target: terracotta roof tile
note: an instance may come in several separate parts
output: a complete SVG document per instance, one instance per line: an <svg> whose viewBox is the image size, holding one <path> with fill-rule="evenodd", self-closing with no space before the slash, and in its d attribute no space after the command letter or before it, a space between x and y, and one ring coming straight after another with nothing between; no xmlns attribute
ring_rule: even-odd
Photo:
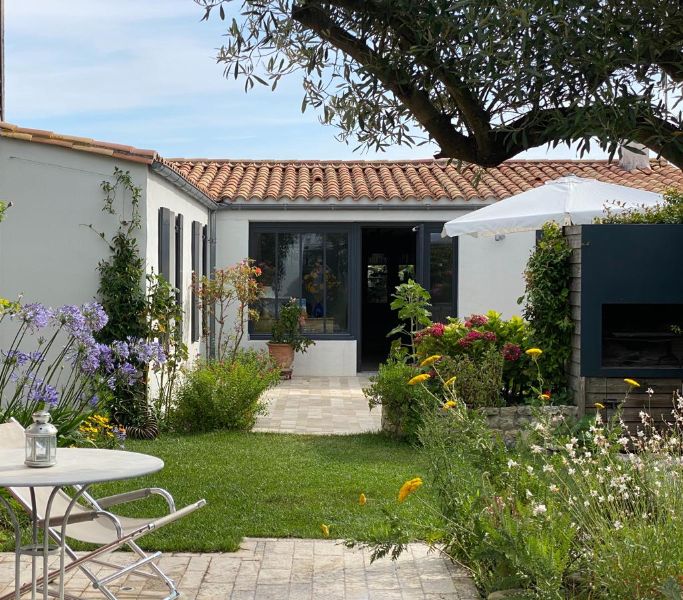
<svg viewBox="0 0 683 600"><path fill-rule="evenodd" d="M75 150L93 153L151 165L158 156L154 150L139 149L129 146L100 141L82 137L59 134L51 131L29 128L24 128L5 122L0 121L0 137L12 138L30 142L61 146Z"/></svg>
<svg viewBox="0 0 683 600"><path fill-rule="evenodd" d="M683 171L664 161L650 161L650 169L626 172L617 163L600 160L510 160L497 167L485 170L471 165L460 166L441 160L385 161L290 161L186 159L162 159L155 151L30 128L23 128L0 121L0 136L36 143L48 144L145 164L160 163L171 169L210 198L219 203L266 203L312 201L337 202L441 202L461 203L502 199L538 186L549 180L572 174L657 192L673 187L683 188Z"/></svg>
<svg viewBox="0 0 683 600"><path fill-rule="evenodd" d="M202 189L218 202L235 203L320 200L335 202L363 201L376 202L426 201L465 202L481 200L488 201L502 199L540 185L547 181L571 174L658 192L670 187L683 187L683 171L663 161L653 160L647 170L625 171L615 162L600 160L510 160L498 167L485 170L469 165L458 168L455 164L440 160L388 161L270 161L187 159L166 159L165 163Z"/></svg>

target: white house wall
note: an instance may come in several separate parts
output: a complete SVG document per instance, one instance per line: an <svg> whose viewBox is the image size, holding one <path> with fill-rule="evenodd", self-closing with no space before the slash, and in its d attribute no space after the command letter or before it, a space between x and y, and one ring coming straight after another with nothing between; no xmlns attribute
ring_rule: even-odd
<svg viewBox="0 0 683 600"><path fill-rule="evenodd" d="M497 241L494 237L474 237L467 235L459 237L458 286L458 314L462 317L475 313L482 313L488 310L496 310L506 318L521 314L521 306L517 304L517 300L524 292L524 282L523 273L536 239L536 232L509 233Z"/></svg>
<svg viewBox="0 0 683 600"><path fill-rule="evenodd" d="M182 290L182 300L185 313L183 338L188 345L189 354L191 358L195 357L200 353L201 342L191 342L191 289L192 267L192 222L197 221L203 226L208 224L208 209L178 189L158 174L150 172L147 182L146 209L147 234L146 239L146 270L149 274L153 268L155 273L159 273L158 254L158 212L160 208L167 208L176 215L183 214L183 260L182 283L176 286Z"/></svg>
<svg viewBox="0 0 683 600"><path fill-rule="evenodd" d="M23 293L26 302L40 302L54 306L70 303L79 304L95 299L99 285L98 262L109 253L106 243L85 225L90 225L110 238L118 226L118 217L102 211L104 196L100 186L103 180L111 180L115 166L130 171L134 183L144 188L146 179L146 166L62 148L1 138L0 143L0 199L14 203L0 227L0 295L11 298ZM141 248L145 247L145 229L137 233Z"/></svg>
<svg viewBox="0 0 683 600"><path fill-rule="evenodd" d="M498 242L492 239L465 237L459 241L458 316L495 309L507 316L520 313L516 301L523 291L522 272L535 241L535 233L510 235ZM399 222L408 224L429 221L445 222L468 211L439 209L425 210L278 210L251 210L245 208L237 210L218 210L216 222L216 266L220 268L237 263L249 255L249 223L269 222L296 223L308 222L365 223ZM325 375L346 376L355 374L357 369L356 340L317 341L306 354L296 356L296 373L303 376ZM265 348L265 341L256 340L246 342L247 346Z"/></svg>

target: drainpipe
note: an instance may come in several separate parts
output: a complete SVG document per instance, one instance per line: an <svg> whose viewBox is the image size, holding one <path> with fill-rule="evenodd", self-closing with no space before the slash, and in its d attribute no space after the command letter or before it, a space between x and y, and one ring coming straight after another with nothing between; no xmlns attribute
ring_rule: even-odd
<svg viewBox="0 0 683 600"><path fill-rule="evenodd" d="M216 266L216 210L209 210L209 217L209 277L213 279ZM216 326L215 319L212 319L209 325L210 329L209 336L209 350L210 358L215 359L216 357Z"/></svg>

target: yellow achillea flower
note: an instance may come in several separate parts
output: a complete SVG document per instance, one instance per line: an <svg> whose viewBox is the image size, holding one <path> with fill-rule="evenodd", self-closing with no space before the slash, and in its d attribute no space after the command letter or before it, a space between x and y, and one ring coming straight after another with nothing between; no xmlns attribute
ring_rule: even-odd
<svg viewBox="0 0 683 600"><path fill-rule="evenodd" d="M525 351L525 353L533 359L535 359L543 353L542 349L536 348L531 348Z"/></svg>
<svg viewBox="0 0 683 600"><path fill-rule="evenodd" d="M420 367L424 367L429 366L433 364L442 358L442 356L440 355L431 355L423 360L420 364Z"/></svg>
<svg viewBox="0 0 683 600"><path fill-rule="evenodd" d="M458 404L454 401L452 400L448 400L450 401L445 402L442 407L443 410L447 410L451 408L453 408Z"/></svg>
<svg viewBox="0 0 683 600"><path fill-rule="evenodd" d="M328 538L330 533L329 526L323 523L323 524L320 525L323 535L326 538Z"/></svg>
<svg viewBox="0 0 683 600"><path fill-rule="evenodd" d="M415 385L423 382L429 380L431 376L428 374L420 374L415 376L408 381L408 385Z"/></svg>
<svg viewBox="0 0 683 600"><path fill-rule="evenodd" d="M367 503L367 498L364 493L361 493L359 497L359 503L361 506L365 506Z"/></svg>
<svg viewBox="0 0 683 600"><path fill-rule="evenodd" d="M540 398L545 401L546 401L550 400L551 396L548 394L544 393L540 395Z"/></svg>
<svg viewBox="0 0 683 600"><path fill-rule="evenodd" d="M605 407L602 403L598 402L597 401L594 405L595 408L600 409L604 409Z"/></svg>
<svg viewBox="0 0 683 600"><path fill-rule="evenodd" d="M448 387L450 386L456 381L457 377L456 376L452 376L454 377L451 377L444 382L444 387Z"/></svg>
<svg viewBox="0 0 683 600"><path fill-rule="evenodd" d="M639 388L640 386L640 384L636 381L633 379L629 378L625 378L624 381L625 383L634 388Z"/></svg>
<svg viewBox="0 0 683 600"><path fill-rule="evenodd" d="M423 480L419 477L412 479L405 482L400 489L398 496L398 501L403 502L407 497L421 486L423 485Z"/></svg>

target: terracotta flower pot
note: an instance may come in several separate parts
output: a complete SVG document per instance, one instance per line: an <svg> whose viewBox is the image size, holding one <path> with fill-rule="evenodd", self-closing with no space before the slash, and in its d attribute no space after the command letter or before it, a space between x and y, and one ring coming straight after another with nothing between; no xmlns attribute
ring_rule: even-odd
<svg viewBox="0 0 683 600"><path fill-rule="evenodd" d="M270 356L272 356L282 371L290 371L293 363L295 354L292 345L284 343L271 343L267 343Z"/></svg>

